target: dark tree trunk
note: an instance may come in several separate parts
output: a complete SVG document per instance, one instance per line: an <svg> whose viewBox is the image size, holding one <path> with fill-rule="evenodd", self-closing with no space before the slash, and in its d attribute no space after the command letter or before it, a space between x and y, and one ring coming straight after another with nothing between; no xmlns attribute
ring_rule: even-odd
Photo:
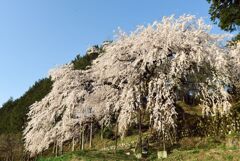
<svg viewBox="0 0 240 161"><path fill-rule="evenodd" d="M105 128L101 127L101 140L103 140L103 133L104 129Z"/></svg>
<svg viewBox="0 0 240 161"><path fill-rule="evenodd" d="M117 152L118 140L118 123L117 121L116 126L115 139L115 152Z"/></svg>
<svg viewBox="0 0 240 161"><path fill-rule="evenodd" d="M55 154L55 140L53 144L53 149L52 153Z"/></svg>

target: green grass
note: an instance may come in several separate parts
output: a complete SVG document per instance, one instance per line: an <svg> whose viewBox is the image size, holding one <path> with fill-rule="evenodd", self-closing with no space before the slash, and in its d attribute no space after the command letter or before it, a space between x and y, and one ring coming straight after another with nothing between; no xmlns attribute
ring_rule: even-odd
<svg viewBox="0 0 240 161"><path fill-rule="evenodd" d="M163 161L226 161L235 161L239 160L240 156L240 151L239 147L227 147L222 141L222 143L217 140L213 138L198 138L194 140L194 138L186 138L189 140L183 140L183 144L188 144L188 146L184 145L179 145L179 147L172 150L168 152L168 158ZM101 150L89 150L73 152L67 153L61 156L57 157L44 158L40 158L36 161L126 161L132 161L137 160L134 155L132 151L128 149L123 150L118 150L116 154L114 150L109 150L105 151ZM148 156L143 160L150 161L157 161L157 150L156 152L157 147L155 147L155 150L151 150ZM136 140L136 136L130 136L123 140L118 143L126 143L131 142ZM126 155L126 152L130 152L130 155Z"/></svg>
<svg viewBox="0 0 240 161"><path fill-rule="evenodd" d="M202 149L194 148L196 149L186 150L176 149L168 153L168 158L163 160L168 161L200 161L204 160L209 161L221 161L230 160L237 161L240 157L240 149L237 149L223 148L219 146L219 147L208 149ZM117 151L119 152L115 153L112 151L98 151L92 150L90 151L82 151L69 153L59 157L43 158L38 159L37 161L126 161L132 161L137 160L132 153L129 157L126 155L124 151ZM153 153L144 159L146 160L157 160L157 156L156 153Z"/></svg>
<svg viewBox="0 0 240 161"><path fill-rule="evenodd" d="M129 155L129 156L125 154L125 151L122 151L120 150L115 153L114 151L102 151L92 150L89 150L85 151L81 151L68 153L58 157L44 158L40 158L36 161L126 161L133 161L137 159L133 156L135 155Z"/></svg>
<svg viewBox="0 0 240 161"><path fill-rule="evenodd" d="M240 156L240 149L236 149L234 150L226 148L227 149L223 149L220 147L215 147L217 148L206 149L202 149L184 150L175 150L170 154L166 160L167 161L176 161L174 160L183 161L208 161L206 160L213 161L220 161L231 160L235 161L239 160Z"/></svg>

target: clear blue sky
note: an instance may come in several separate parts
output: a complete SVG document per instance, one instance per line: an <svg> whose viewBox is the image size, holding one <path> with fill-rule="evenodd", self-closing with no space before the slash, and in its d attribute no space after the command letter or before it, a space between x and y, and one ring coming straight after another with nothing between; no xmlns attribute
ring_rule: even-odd
<svg viewBox="0 0 240 161"><path fill-rule="evenodd" d="M113 35L113 30L119 26L126 31L130 31L140 24L147 24L157 20L161 20L162 16L168 16L174 14L178 16L185 13L189 14L193 14L199 17L205 17L208 23L210 23L208 12L209 4L204 0L112 0L0 0L0 105L12 96L15 99L22 95L35 81L46 76L49 69L55 66L69 62L79 53L83 54L90 45L98 44L107 39L112 39ZM216 25L213 29L213 33L223 33Z"/></svg>

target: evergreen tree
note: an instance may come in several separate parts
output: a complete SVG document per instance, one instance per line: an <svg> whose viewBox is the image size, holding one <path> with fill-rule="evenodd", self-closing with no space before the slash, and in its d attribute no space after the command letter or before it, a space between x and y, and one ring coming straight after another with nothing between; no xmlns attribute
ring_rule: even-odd
<svg viewBox="0 0 240 161"><path fill-rule="evenodd" d="M26 115L29 110L29 106L34 103L34 102L39 101L49 93L52 87L52 82L50 78L46 78L38 81L21 97L15 100L12 99L14 98L10 98L7 102L3 104L2 108L0 110L0 134L7 133L14 133L21 132L24 125L26 121Z"/></svg>

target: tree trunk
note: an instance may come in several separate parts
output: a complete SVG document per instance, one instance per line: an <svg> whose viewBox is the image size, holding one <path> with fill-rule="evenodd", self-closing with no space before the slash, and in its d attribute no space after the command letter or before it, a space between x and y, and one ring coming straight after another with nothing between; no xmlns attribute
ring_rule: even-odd
<svg viewBox="0 0 240 161"><path fill-rule="evenodd" d="M55 150L55 156L58 156L58 142L56 142L56 150L55 148L56 152Z"/></svg>
<svg viewBox="0 0 240 161"><path fill-rule="evenodd" d="M163 141L162 139L163 143L163 151L165 151L166 150L165 145L165 133L163 129L163 125L162 127L163 122L162 115L161 117L161 125L162 135ZM184 116L184 125L185 123L185 114Z"/></svg>
<svg viewBox="0 0 240 161"><path fill-rule="evenodd" d="M163 150L166 151L165 142L165 132L163 131L162 130L163 134Z"/></svg>
<svg viewBox="0 0 240 161"><path fill-rule="evenodd" d="M142 155L142 126L141 128L142 120L142 116L141 109L139 109L139 126L138 124L139 128L139 140L140 152Z"/></svg>
<svg viewBox="0 0 240 161"><path fill-rule="evenodd" d="M220 132L221 120L220 115L221 114L217 113L217 126L216 124L217 130L217 136L220 136Z"/></svg>
<svg viewBox="0 0 240 161"><path fill-rule="evenodd" d="M72 151L75 151L75 138L73 136L72 141Z"/></svg>
<svg viewBox="0 0 240 161"><path fill-rule="evenodd" d="M89 147L91 150L92 146L92 133L93 127L93 123L91 121L90 126L90 134Z"/></svg>
<svg viewBox="0 0 240 161"><path fill-rule="evenodd" d="M53 149L52 153L55 154L55 140L53 144Z"/></svg>
<svg viewBox="0 0 240 161"><path fill-rule="evenodd" d="M78 139L79 141L79 150L81 150L81 138L82 140L81 136L82 138L81 134L81 132Z"/></svg>
<svg viewBox="0 0 240 161"><path fill-rule="evenodd" d="M63 142L61 140L60 147L60 152L59 152L61 156L63 153Z"/></svg>
<svg viewBox="0 0 240 161"><path fill-rule="evenodd" d="M117 121L116 126L115 139L115 152L117 152L118 140L118 123Z"/></svg>
<svg viewBox="0 0 240 161"><path fill-rule="evenodd" d="M168 133L168 134L171 145L173 145L173 138L169 130Z"/></svg>
<svg viewBox="0 0 240 161"><path fill-rule="evenodd" d="M84 150L84 137L85 133L84 135L85 128L82 133L82 145L81 149Z"/></svg>
<svg viewBox="0 0 240 161"><path fill-rule="evenodd" d="M103 133L104 129L105 128L101 127L101 140L103 140Z"/></svg>

